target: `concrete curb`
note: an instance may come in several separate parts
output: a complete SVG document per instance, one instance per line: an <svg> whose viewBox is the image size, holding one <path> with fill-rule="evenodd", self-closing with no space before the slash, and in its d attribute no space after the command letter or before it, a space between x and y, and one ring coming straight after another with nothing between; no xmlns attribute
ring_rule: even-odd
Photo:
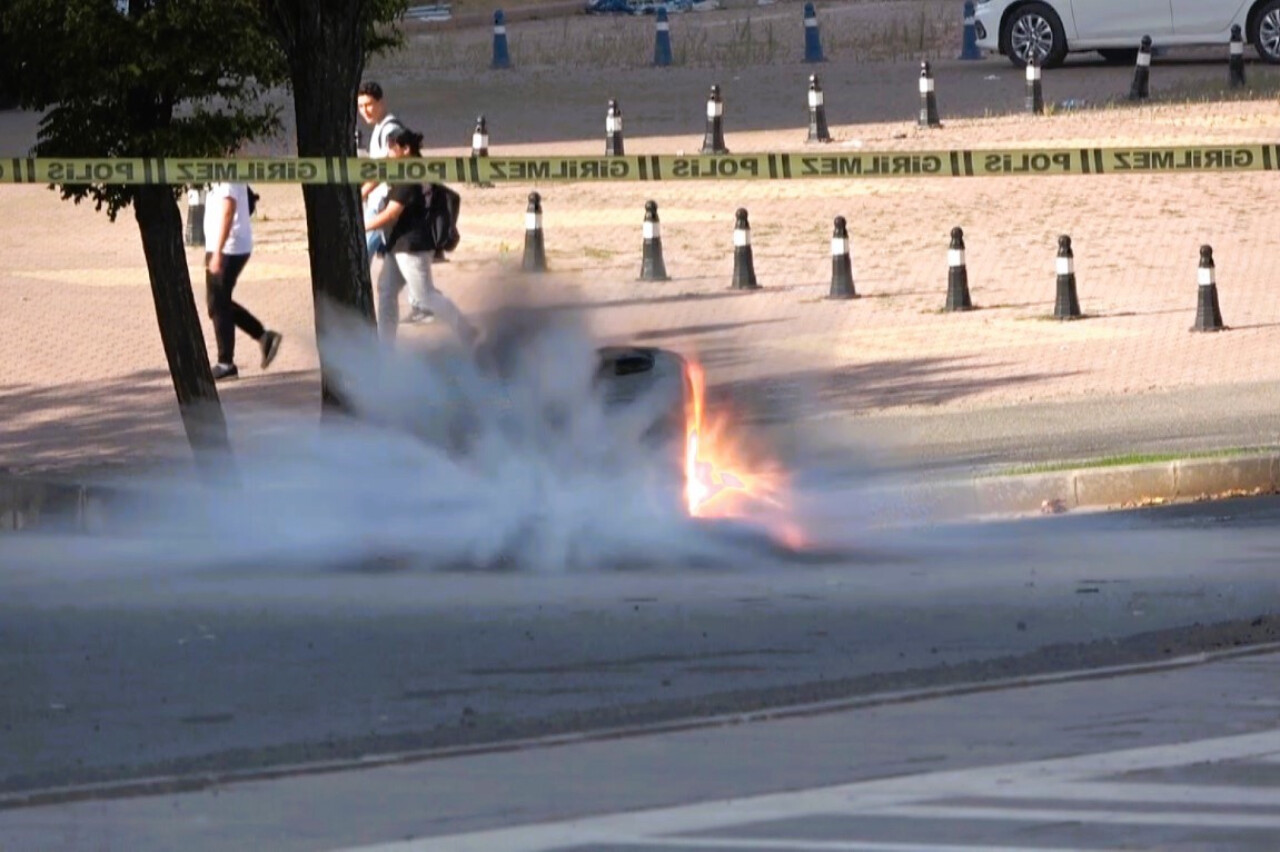
<svg viewBox="0 0 1280 852"><path fill-rule="evenodd" d="M70 478L41 478L0 475L0 535L9 532L27 531L99 534L121 530L124 519L112 516L113 512L128 506L138 496L125 484L110 485L90 480L82 481Z"/></svg>
<svg viewBox="0 0 1280 852"><path fill-rule="evenodd" d="M1280 453L1260 453L1227 457L1196 458L1126 466L1090 467L1045 473L986 477L942 487L936 496L947 511L970 518L1036 514L1055 514L1076 510L1104 510L1280 493Z"/></svg>
<svg viewBox="0 0 1280 852"><path fill-rule="evenodd" d="M944 519L975 520L1068 512L1078 510L1107 510L1280 493L1280 452L1223 457L1199 458L1126 466L1082 468L1055 472L985 477L924 488L907 496L908 503L928 508ZM118 528L111 516L113 508L126 505L131 497L127 487L69 480L47 480L19 477L0 478L0 533L29 530L98 534Z"/></svg>

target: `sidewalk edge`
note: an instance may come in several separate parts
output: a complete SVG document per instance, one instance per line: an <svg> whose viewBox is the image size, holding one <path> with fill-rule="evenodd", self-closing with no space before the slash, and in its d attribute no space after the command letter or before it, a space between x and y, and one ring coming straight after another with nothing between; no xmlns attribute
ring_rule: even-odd
<svg viewBox="0 0 1280 852"><path fill-rule="evenodd" d="M1052 472L984 477L916 489L907 495L908 501L930 506L941 516L952 519L987 519L1093 510L1122 509L1280 493L1280 452L1224 457L1197 458L1123 466L1073 469ZM98 534L111 528L109 507L114 500L127 497L125 489L86 481L0 476L0 533L34 529Z"/></svg>

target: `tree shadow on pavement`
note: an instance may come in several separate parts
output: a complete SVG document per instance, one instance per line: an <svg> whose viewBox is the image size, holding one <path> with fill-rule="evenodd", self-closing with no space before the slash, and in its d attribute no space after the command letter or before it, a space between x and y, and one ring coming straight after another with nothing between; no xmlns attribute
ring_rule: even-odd
<svg viewBox="0 0 1280 852"><path fill-rule="evenodd" d="M983 361L974 363L972 358L908 358L847 367L808 369L765 377L722 382L710 388L708 393L711 403L727 404L742 416L760 423L783 422L814 414L867 413L907 407L935 407L988 391L1077 375L1079 371L1029 372L992 376L989 370L1007 365Z"/></svg>
<svg viewBox="0 0 1280 852"><path fill-rule="evenodd" d="M631 336L637 341L653 341L666 339L690 337L727 332L750 327L786 322L789 318L773 318L773 319L693 325L662 329L651 329L639 332Z"/></svg>
<svg viewBox="0 0 1280 852"><path fill-rule="evenodd" d="M104 473L159 464L190 464L190 452L167 370L141 370L105 381L69 383L51 386L7 385L0 389L0 473L54 475ZM241 414L262 409L319 410L318 378L314 370L246 377L218 387L225 414L232 425Z"/></svg>
<svg viewBox="0 0 1280 852"><path fill-rule="evenodd" d="M757 291L733 290L726 287L722 291L712 292L699 292L687 291L658 296L642 296L613 299L592 300L585 298L581 301L567 302L556 302L536 306L536 310L546 311L581 310L589 310L700 301L707 301L720 299L749 297ZM784 288L774 288L776 292Z"/></svg>

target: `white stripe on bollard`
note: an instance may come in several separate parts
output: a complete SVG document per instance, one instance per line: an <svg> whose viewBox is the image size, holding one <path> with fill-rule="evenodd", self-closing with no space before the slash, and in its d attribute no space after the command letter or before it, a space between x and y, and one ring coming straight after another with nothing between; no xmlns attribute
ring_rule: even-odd
<svg viewBox="0 0 1280 852"><path fill-rule="evenodd" d="M1215 279L1214 269L1202 267L1198 269L1198 281L1200 286L1207 286L1216 284Z"/></svg>
<svg viewBox="0 0 1280 852"><path fill-rule="evenodd" d="M1056 262L1057 275L1067 275L1074 274L1074 267L1073 258L1063 258L1059 257Z"/></svg>
<svg viewBox="0 0 1280 852"><path fill-rule="evenodd" d="M606 132L611 134L614 133L621 132L622 128L622 118L619 116L607 116L606 121Z"/></svg>
<svg viewBox="0 0 1280 852"><path fill-rule="evenodd" d="M736 229L735 228L733 236L734 247L744 247L750 245L750 233L748 230Z"/></svg>
<svg viewBox="0 0 1280 852"><path fill-rule="evenodd" d="M534 212L536 213L526 213L526 230L528 231L541 230L542 225L541 218L541 214Z"/></svg>
<svg viewBox="0 0 1280 852"><path fill-rule="evenodd" d="M811 90L808 94L808 104L812 109L823 105L824 101L824 93L820 91L815 91Z"/></svg>
<svg viewBox="0 0 1280 852"><path fill-rule="evenodd" d="M1230 44L1230 54L1233 56L1241 56L1244 52L1244 46L1243 42L1233 41Z"/></svg>
<svg viewBox="0 0 1280 852"><path fill-rule="evenodd" d="M656 28L658 32L665 32L669 31L669 24L665 22L660 22L656 24Z"/></svg>
<svg viewBox="0 0 1280 852"><path fill-rule="evenodd" d="M1137 58L1137 65L1140 67L1149 67L1151 62L1151 55L1152 54L1140 51Z"/></svg>
<svg viewBox="0 0 1280 852"><path fill-rule="evenodd" d="M481 134L475 134L473 137L473 142L472 144L473 150L482 150L488 147L488 142L487 137Z"/></svg>
<svg viewBox="0 0 1280 852"><path fill-rule="evenodd" d="M806 17L804 20L804 27L817 27L818 23L816 17L812 18Z"/></svg>
<svg viewBox="0 0 1280 852"><path fill-rule="evenodd" d="M831 241L831 254L834 256L843 256L849 254L849 240L846 238L833 238Z"/></svg>
<svg viewBox="0 0 1280 852"><path fill-rule="evenodd" d="M1029 82L1034 82L1041 79L1041 70L1039 66L1031 64L1026 65L1026 80Z"/></svg>
<svg viewBox="0 0 1280 852"><path fill-rule="evenodd" d="M506 35L506 30L505 26L494 26L494 35Z"/></svg>
<svg viewBox="0 0 1280 852"><path fill-rule="evenodd" d="M934 91L934 81L932 77L921 77L919 83L919 90L921 94L927 94Z"/></svg>
<svg viewBox="0 0 1280 852"><path fill-rule="evenodd" d="M963 20L964 26L972 26L976 24L976 18L973 16L966 16Z"/></svg>
<svg viewBox="0 0 1280 852"><path fill-rule="evenodd" d="M957 267L965 265L965 250L953 249L948 250L948 263L950 267Z"/></svg>
<svg viewBox="0 0 1280 852"><path fill-rule="evenodd" d="M660 237L660 223L654 222L643 222L643 238L646 240L656 239Z"/></svg>
<svg viewBox="0 0 1280 852"><path fill-rule="evenodd" d="M712 101L708 101L707 106L707 118L714 118L721 117L723 113L723 106L722 102Z"/></svg>

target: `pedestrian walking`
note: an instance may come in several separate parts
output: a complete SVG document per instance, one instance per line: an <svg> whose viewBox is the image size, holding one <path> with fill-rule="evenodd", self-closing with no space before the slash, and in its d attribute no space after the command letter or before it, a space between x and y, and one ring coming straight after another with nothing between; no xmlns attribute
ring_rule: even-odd
<svg viewBox="0 0 1280 852"><path fill-rule="evenodd" d="M358 88L357 107L362 119L371 126L368 153L370 158L384 158L388 156L388 138L393 131L404 128L403 123L389 110L382 87L375 81L366 81ZM369 181L361 185L361 193L364 204L364 216L366 223L382 211L388 198L389 188L385 182ZM410 288L409 297L411 311L405 321L410 322L426 321L432 318L432 313L426 306L423 295ZM386 234L376 229L372 230L366 229L367 246L370 259L384 258L386 247Z"/></svg>
<svg viewBox="0 0 1280 852"><path fill-rule="evenodd" d="M217 349L217 360L212 372L215 380L235 379L239 374L235 361L235 334L237 327L257 342L261 350L261 368L268 368L277 355L282 339L278 332L267 330L253 314L233 299L234 288L250 257L253 246L249 190L245 183L216 183L211 185L207 196L204 216L206 287L208 313L213 323Z"/></svg>
<svg viewBox="0 0 1280 852"><path fill-rule="evenodd" d="M424 305L450 327L466 345L473 346L478 334L454 303L435 288L431 269L436 240L430 227L428 190L420 183L391 184L385 209L366 222L366 230L384 229L386 233L386 251L377 281L377 322L380 337L394 341L399 315L399 291L407 285L411 293L416 292ZM388 138L388 154L392 159L421 156L421 134L402 127L392 131Z"/></svg>

